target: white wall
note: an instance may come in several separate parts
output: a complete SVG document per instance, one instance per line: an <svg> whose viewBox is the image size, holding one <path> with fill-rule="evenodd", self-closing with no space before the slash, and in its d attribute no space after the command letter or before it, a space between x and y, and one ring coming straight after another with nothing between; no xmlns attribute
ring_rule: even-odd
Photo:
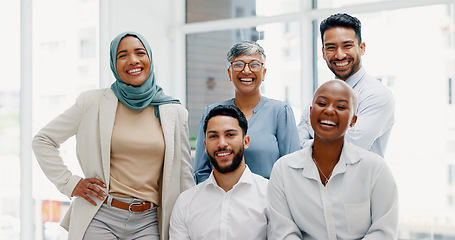
<svg viewBox="0 0 455 240"><path fill-rule="evenodd" d="M184 38L180 35L176 34L176 27L184 23L185 16L183 0L170 0L166 1L152 0L100 0L100 87L108 87L114 80L109 64L109 51L110 41L121 32L128 31L134 31L139 33L147 39L152 49L153 59L157 84L163 88L166 94L179 98L185 105L185 69L181 67L184 60L184 54L182 50L184 46Z"/></svg>

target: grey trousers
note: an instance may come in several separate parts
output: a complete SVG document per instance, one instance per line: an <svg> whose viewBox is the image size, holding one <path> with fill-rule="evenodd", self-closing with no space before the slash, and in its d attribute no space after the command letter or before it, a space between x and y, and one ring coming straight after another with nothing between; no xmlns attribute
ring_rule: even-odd
<svg viewBox="0 0 455 240"><path fill-rule="evenodd" d="M114 207L110 205L112 196L108 195L108 204L103 204L98 211L87 228L83 240L97 240L101 239L106 240L159 240L160 238L158 225L157 210L156 206L143 212L132 212ZM130 203L133 201L135 202L141 202L143 200L113 197L117 200Z"/></svg>

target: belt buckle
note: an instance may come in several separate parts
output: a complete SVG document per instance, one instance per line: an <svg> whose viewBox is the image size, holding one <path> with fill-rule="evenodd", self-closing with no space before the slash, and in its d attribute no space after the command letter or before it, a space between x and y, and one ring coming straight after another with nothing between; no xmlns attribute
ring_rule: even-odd
<svg viewBox="0 0 455 240"><path fill-rule="evenodd" d="M133 206L142 206L142 210L143 212L143 207L145 204L145 202L143 202L135 203L133 199L133 202L130 203L128 209L130 212L134 212L132 209Z"/></svg>

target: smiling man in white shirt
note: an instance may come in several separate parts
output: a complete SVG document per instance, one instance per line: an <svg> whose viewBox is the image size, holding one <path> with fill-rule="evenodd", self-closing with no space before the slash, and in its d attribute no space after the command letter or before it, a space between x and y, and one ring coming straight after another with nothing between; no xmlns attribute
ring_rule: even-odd
<svg viewBox="0 0 455 240"><path fill-rule="evenodd" d="M174 240L185 239L247 239L251 240L258 239L267 239L269 216L266 199L268 180L251 172L245 162L243 151L249 146L250 138L246 135L248 123L244 115L237 107L229 105L220 105L211 110L205 119L204 130L206 137L204 141L209 158L213 166L213 170L209 178L202 183L182 193L176 201L171 217L170 232L170 239Z"/></svg>

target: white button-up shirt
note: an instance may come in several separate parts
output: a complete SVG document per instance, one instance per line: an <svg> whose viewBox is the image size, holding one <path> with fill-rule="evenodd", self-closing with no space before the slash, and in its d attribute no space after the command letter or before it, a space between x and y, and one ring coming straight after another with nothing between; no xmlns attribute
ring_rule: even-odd
<svg viewBox="0 0 455 240"><path fill-rule="evenodd" d="M362 148L376 153L383 157L385 153L387 145L394 121L395 101L391 91L378 80L366 73L365 69L362 66L355 74L348 78L345 82L352 87L357 94L358 98L357 121L354 128L346 132L345 139L350 142ZM301 149L309 145L308 140L314 139L314 132L310 124L309 118L310 112L309 105L304 111L301 118L301 121L298 126Z"/></svg>
<svg viewBox="0 0 455 240"><path fill-rule="evenodd" d="M398 238L398 198L397 187L391 172L383 159L376 154L367 151L345 141L340 158L326 186L321 183L318 170L312 159L312 147L308 147L280 158L273 167L268 189L268 199L270 203L270 217L271 239L298 239L319 240L323 239L334 240L361 239L389 240Z"/></svg>
<svg viewBox="0 0 455 240"><path fill-rule="evenodd" d="M229 240L246 239L250 240L261 239L267 239L267 229L269 220L269 216L266 199L268 180L251 172L247 166L241 177L236 185L230 190L226 192L218 186L212 172L209 178L202 183L181 193L175 204L171 217L170 230L170 240L190 239Z"/></svg>

